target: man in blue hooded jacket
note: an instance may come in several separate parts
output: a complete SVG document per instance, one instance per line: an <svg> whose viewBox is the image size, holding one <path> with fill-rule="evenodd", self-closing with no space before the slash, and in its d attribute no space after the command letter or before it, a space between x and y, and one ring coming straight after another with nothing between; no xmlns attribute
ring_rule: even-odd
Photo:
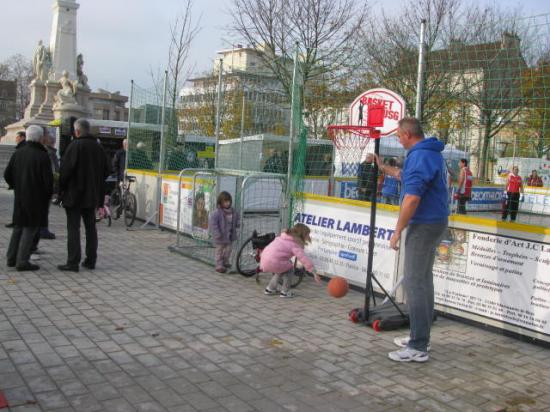
<svg viewBox="0 0 550 412"><path fill-rule="evenodd" d="M390 246L397 251L403 231L408 228L404 242L405 254L403 286L406 294L410 320L410 336L394 339L394 343L402 349L389 353L389 358L395 361L406 362L426 362L428 358L430 331L433 318L434 304L433 267L436 249L447 228L449 211L447 200L447 169L442 154L445 145L434 137L425 138L420 122L414 118L404 118L399 123L397 134L401 143L408 153L402 170L386 165L379 165L382 172L401 179L402 186L400 215L394 233L390 240Z"/></svg>

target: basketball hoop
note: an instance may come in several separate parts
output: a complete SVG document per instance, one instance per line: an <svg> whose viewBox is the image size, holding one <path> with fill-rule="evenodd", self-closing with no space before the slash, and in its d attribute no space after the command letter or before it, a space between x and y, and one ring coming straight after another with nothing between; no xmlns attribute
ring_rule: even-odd
<svg viewBox="0 0 550 412"><path fill-rule="evenodd" d="M360 163L363 157L364 152L367 147L371 137L371 128L366 126L333 125L328 127L328 137L332 140L339 155L341 163L341 172L343 176L350 176L355 177L358 173Z"/></svg>
<svg viewBox="0 0 550 412"><path fill-rule="evenodd" d="M384 106L378 105L373 105L368 107L367 126L347 125L334 125L328 126L328 136L333 142L340 157L342 168L342 176L357 176L359 170L359 166L366 148L371 138L378 139L381 135L380 130L375 128L382 127L384 123Z"/></svg>

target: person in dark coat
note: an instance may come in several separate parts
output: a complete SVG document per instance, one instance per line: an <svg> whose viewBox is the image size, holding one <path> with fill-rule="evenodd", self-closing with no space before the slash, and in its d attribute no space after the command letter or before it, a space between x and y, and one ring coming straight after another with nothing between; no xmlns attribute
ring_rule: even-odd
<svg viewBox="0 0 550 412"><path fill-rule="evenodd" d="M26 144L18 149L11 158L4 173L4 177L9 186L13 189L15 195L13 217L14 226L7 253L7 266L14 267L19 271L38 270L39 266L29 262L32 247L40 228L47 223L48 206L53 192L53 177L51 164L47 151L42 143L44 135L41 127L33 125L28 127L26 132L27 138Z"/></svg>
<svg viewBox="0 0 550 412"><path fill-rule="evenodd" d="M264 172L273 173L284 173L285 171L284 165L283 158L279 151L275 149L270 149L270 157L267 159L263 169Z"/></svg>
<svg viewBox="0 0 550 412"><path fill-rule="evenodd" d="M15 139L16 145L15 149L16 151L24 145L25 143L26 136L25 131L20 131L16 133ZM13 220L12 222L5 224L6 229L7 228L13 228L14 226ZM12 187L8 187L9 191Z"/></svg>
<svg viewBox="0 0 550 412"><path fill-rule="evenodd" d="M103 205L104 197L104 182L110 173L110 169L105 152L95 137L90 135L90 123L84 119L78 119L75 123L75 138L66 149L61 160L59 184L61 201L66 211L68 238L67 242L68 256L66 264L57 266L60 270L78 272L81 258L80 235L80 220L83 219L86 235L86 259L82 262L82 266L92 270L96 265L98 241L95 220L95 210Z"/></svg>
<svg viewBox="0 0 550 412"><path fill-rule="evenodd" d="M118 150L115 154L113 158L113 171L117 178L117 182L121 182L124 180L124 176L126 164L126 158L128 143L127 139L124 139L122 143L122 148Z"/></svg>
<svg viewBox="0 0 550 412"><path fill-rule="evenodd" d="M57 151L55 147L56 140L54 136L49 133L47 129L44 129L44 143L49 156L52 167L52 171L54 175L54 193L56 193L56 182L59 171L59 160L57 155ZM56 237L54 233L50 231L48 226L40 228L39 239L55 239ZM36 245L37 247L38 242L37 240ZM49 205L48 207L48 213L49 211Z"/></svg>
<svg viewBox="0 0 550 412"><path fill-rule="evenodd" d="M374 155L370 153L366 156L366 160L359 165L357 178L358 198L360 200L367 201L371 201L376 194L377 186L377 175L375 167L374 159Z"/></svg>

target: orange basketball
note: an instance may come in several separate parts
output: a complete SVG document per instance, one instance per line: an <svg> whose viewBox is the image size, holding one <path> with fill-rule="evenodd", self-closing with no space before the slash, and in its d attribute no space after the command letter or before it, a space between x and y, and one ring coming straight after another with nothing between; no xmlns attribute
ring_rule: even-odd
<svg viewBox="0 0 550 412"><path fill-rule="evenodd" d="M348 293L349 287L348 283L346 279L342 277L336 276L331 279L328 283L327 287L327 291L329 295L336 298L340 298L344 296Z"/></svg>

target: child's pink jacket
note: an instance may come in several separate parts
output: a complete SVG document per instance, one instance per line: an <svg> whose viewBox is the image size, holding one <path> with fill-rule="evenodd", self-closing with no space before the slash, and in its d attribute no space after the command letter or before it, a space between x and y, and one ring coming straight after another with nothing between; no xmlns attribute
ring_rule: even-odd
<svg viewBox="0 0 550 412"><path fill-rule="evenodd" d="M300 263L304 266L307 271L312 272L314 268L313 264L309 258L305 255L303 247L296 242L293 237L283 232L280 236L277 237L261 252L260 269L265 272L283 273L293 268L293 263L289 260L293 257L296 256Z"/></svg>

